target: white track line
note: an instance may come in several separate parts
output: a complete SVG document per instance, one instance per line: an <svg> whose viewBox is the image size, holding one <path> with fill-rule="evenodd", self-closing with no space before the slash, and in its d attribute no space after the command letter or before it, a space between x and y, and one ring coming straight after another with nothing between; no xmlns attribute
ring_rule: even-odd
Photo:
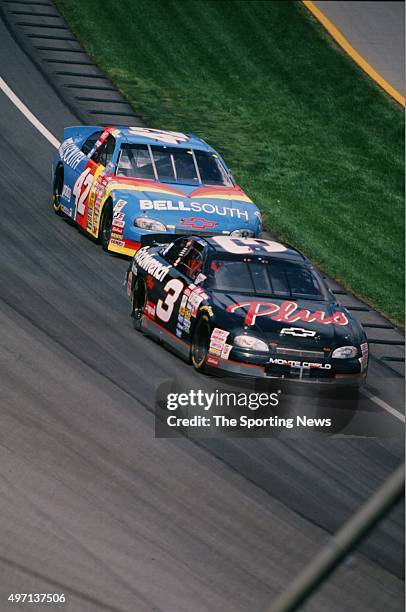
<svg viewBox="0 0 406 612"><path fill-rule="evenodd" d="M367 390L363 388L361 389L361 393L373 402L386 411L405 424L405 417L402 413L395 409L377 396L373 394Z"/></svg>
<svg viewBox="0 0 406 612"><path fill-rule="evenodd" d="M33 114L15 93L11 89L0 76L0 88L3 92L34 127L56 148L59 148L60 143L53 135Z"/></svg>
<svg viewBox="0 0 406 612"><path fill-rule="evenodd" d="M60 143L46 127L37 119L20 99L11 89L0 76L0 88L11 101L31 123L55 148L59 147ZM365 389L360 391L369 399L396 418L404 423L405 421L405 416L377 396L374 395Z"/></svg>

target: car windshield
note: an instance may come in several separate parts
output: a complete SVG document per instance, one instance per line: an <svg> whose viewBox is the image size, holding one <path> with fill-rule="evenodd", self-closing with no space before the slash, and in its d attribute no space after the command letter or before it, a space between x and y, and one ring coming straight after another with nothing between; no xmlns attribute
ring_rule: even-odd
<svg viewBox="0 0 406 612"><path fill-rule="evenodd" d="M137 144L122 144L116 172L117 176L125 176L133 178L142 178L177 183L233 186L231 177L215 153L197 150L160 146L153 146Z"/></svg>
<svg viewBox="0 0 406 612"><path fill-rule="evenodd" d="M286 262L269 258L259 258L247 258L243 260L214 258L209 262L208 271L207 287L216 291L281 298L299 298L322 301L330 301L330 296L327 289L322 280L312 267L293 262Z"/></svg>

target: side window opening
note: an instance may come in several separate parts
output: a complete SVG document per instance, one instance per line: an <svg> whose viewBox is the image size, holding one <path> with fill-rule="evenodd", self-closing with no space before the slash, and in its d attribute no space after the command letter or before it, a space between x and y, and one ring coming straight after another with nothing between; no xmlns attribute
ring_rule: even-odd
<svg viewBox="0 0 406 612"><path fill-rule="evenodd" d="M204 249L203 246L195 242L193 242L187 249L187 250L180 258L179 262L174 264L181 273L193 280L197 277L198 274L202 271L203 267L204 260L203 253Z"/></svg>
<svg viewBox="0 0 406 612"><path fill-rule="evenodd" d="M96 162L101 164L106 167L111 160L114 152L115 146L115 138L110 134L105 141L95 152L92 157L92 160Z"/></svg>
<svg viewBox="0 0 406 612"><path fill-rule="evenodd" d="M102 130L95 132L88 137L82 146L81 150L86 156L90 153L94 146L97 141L101 135L102 134Z"/></svg>
<svg viewBox="0 0 406 612"><path fill-rule="evenodd" d="M176 240L171 244L167 247L164 248L161 254L168 262L174 265L186 247L188 241L187 238L181 238Z"/></svg>
<svg viewBox="0 0 406 612"><path fill-rule="evenodd" d="M126 144L122 145L116 172L117 176L127 176L137 178L145 178L154 180L155 176L150 154L148 147L145 145L130 146Z"/></svg>

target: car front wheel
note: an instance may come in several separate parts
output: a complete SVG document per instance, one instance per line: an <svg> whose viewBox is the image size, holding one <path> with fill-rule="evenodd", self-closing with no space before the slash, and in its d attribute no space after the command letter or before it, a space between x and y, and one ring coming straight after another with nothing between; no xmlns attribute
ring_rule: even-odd
<svg viewBox="0 0 406 612"><path fill-rule="evenodd" d="M131 303L131 315L133 322L134 327L137 331L141 330L143 315L144 317L144 310L146 302L146 287L144 281L140 280L137 280L134 289L132 296Z"/></svg>
<svg viewBox="0 0 406 612"><path fill-rule="evenodd" d="M63 216L63 210L61 202L62 193L63 189L64 179L63 167L59 166L56 170L54 179L52 203L54 212L59 216Z"/></svg>
<svg viewBox="0 0 406 612"><path fill-rule="evenodd" d="M205 365L210 343L211 331L211 327L209 319L207 315L202 315L197 321L192 340L191 349L191 357L192 363L196 370L200 371L204 370Z"/></svg>
<svg viewBox="0 0 406 612"><path fill-rule="evenodd" d="M107 251L111 236L112 230L113 213L113 209L111 201L108 201L103 208L99 234L99 239L103 249Z"/></svg>

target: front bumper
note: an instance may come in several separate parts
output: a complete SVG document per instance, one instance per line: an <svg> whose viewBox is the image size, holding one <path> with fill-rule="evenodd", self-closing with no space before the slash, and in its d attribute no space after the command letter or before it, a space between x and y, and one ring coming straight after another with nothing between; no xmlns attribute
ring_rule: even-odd
<svg viewBox="0 0 406 612"><path fill-rule="evenodd" d="M331 360L304 366L303 362L299 365L293 365L295 358L278 361L289 361L291 364L271 364L269 355L251 355L233 349L230 354L230 358L226 359L215 355L207 354L206 364L214 373L229 374L237 376L245 376L264 379L320 385L346 387L361 387L366 381L367 367L363 371L357 358L346 360Z"/></svg>

